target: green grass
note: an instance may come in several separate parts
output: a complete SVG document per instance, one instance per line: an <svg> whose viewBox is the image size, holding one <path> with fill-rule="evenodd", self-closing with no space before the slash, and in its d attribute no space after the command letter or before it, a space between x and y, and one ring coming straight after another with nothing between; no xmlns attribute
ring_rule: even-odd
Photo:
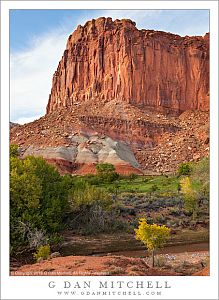
<svg viewBox="0 0 219 300"><path fill-rule="evenodd" d="M128 193L148 193L156 195L160 195L165 194L169 196L177 194L180 181L182 178L182 176L169 175L168 177L163 175L151 176L139 176L135 175L125 176L120 176L119 179L110 183L103 180L99 177L94 175L89 174L84 176L76 176L75 180L87 181L89 184L104 188L110 192L115 194ZM200 189L200 185L202 186L208 181L209 175L209 158L205 158L196 163L190 163L191 168L191 172L190 177L192 178L194 187L198 190Z"/></svg>
<svg viewBox="0 0 219 300"><path fill-rule="evenodd" d="M118 194L126 192L129 193L163 193L176 193L177 191L179 179L175 176L167 177L161 175L159 176L138 176L138 177L131 180L131 179L123 177L115 182L109 183L99 183L98 186L106 189L110 192L114 193L118 193Z"/></svg>

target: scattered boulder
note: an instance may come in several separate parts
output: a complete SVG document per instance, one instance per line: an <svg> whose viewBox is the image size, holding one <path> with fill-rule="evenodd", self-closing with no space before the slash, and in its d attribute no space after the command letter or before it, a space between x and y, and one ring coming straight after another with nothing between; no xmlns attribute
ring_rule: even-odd
<svg viewBox="0 0 219 300"><path fill-rule="evenodd" d="M58 252L55 252L51 253L50 257L51 259L54 258L61 257L61 254Z"/></svg>

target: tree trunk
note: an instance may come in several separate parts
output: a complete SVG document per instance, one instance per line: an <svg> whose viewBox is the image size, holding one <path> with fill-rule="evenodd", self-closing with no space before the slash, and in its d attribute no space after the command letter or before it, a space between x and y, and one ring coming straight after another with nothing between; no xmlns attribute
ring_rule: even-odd
<svg viewBox="0 0 219 300"><path fill-rule="evenodd" d="M194 222L195 218L195 211L193 210L192 219Z"/></svg>
<svg viewBox="0 0 219 300"><path fill-rule="evenodd" d="M192 219L194 222L196 220L197 216L197 211L195 210L193 210Z"/></svg>
<svg viewBox="0 0 219 300"><path fill-rule="evenodd" d="M154 250L152 250L152 267L156 266L155 265L154 256Z"/></svg>

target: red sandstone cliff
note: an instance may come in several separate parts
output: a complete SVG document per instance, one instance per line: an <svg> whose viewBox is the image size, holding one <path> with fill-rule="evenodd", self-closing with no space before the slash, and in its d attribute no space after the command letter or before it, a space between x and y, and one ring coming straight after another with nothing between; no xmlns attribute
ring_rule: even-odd
<svg viewBox="0 0 219 300"><path fill-rule="evenodd" d="M112 100L123 101L142 108L148 108L167 113L179 113L188 109L196 109L205 111L209 109L209 35L207 34L203 37L184 37L164 32L149 30L138 30L133 22L127 19L114 21L110 18L100 18L88 22L83 26L79 26L69 37L64 54L53 77L52 89L47 108L47 115L58 108L73 106L85 101L101 102L105 103Z"/></svg>
<svg viewBox="0 0 219 300"><path fill-rule="evenodd" d="M114 164L118 172L124 174L136 173L141 175L142 171L148 174L174 172L181 162L197 160L209 153L209 34L202 37L182 37L168 33L150 30L138 30L132 20L117 20L113 22L111 18L100 18L88 22L83 26L78 26L77 30L68 38L67 47L54 75L51 93L47 107L47 114L34 122L19 126L11 127L10 136L11 143L19 144L21 156L31 155L44 157L49 163L55 164L61 173L83 174L95 172L95 164L106 162Z"/></svg>

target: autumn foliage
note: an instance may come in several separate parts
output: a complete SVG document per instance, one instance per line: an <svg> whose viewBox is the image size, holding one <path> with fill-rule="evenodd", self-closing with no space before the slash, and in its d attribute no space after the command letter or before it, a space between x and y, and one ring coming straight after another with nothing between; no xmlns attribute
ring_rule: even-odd
<svg viewBox="0 0 219 300"><path fill-rule="evenodd" d="M160 226L156 224L151 224L153 225L148 224L146 219L144 218L143 218L139 220L139 225L137 229L135 229L135 235L136 239L142 241L148 250L152 252L153 266L154 268L154 251L157 249L162 247L170 233L170 229L164 225Z"/></svg>

